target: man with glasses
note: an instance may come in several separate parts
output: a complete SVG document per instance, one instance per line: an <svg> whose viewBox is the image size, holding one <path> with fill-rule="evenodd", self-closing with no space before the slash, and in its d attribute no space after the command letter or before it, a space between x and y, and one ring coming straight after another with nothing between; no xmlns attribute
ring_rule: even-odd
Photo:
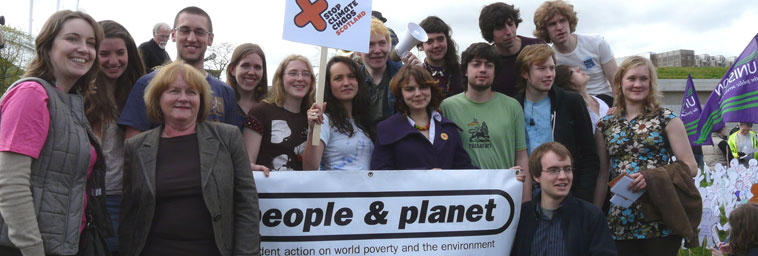
<svg viewBox="0 0 758 256"><path fill-rule="evenodd" d="M196 68L204 73L213 93L210 105L210 112L206 120L241 126L241 118L237 115L235 95L232 88L209 74L203 69L204 55L207 47L211 45L214 37L211 19L205 11L197 7L191 6L183 9L177 14L174 23L174 27L171 31L171 39L176 43L177 51L177 61L182 61ZM152 72L142 77L137 81L130 94L119 119L118 124L126 127L125 138L129 138L140 132L156 127L161 124L151 122L147 117L143 96L146 88L157 72Z"/></svg>
<svg viewBox="0 0 758 256"><path fill-rule="evenodd" d="M551 48L544 44L526 46L519 55L514 65L518 74L517 81L517 86L521 91L516 97L523 109L526 128L528 151L530 155L536 147L546 142L556 141L566 146L571 152L575 152L577 175L576 184L572 189L572 194L578 198L591 202L593 198L599 163L591 122L584 100L578 93L564 90L553 85L555 77L555 56Z"/></svg>
<svg viewBox="0 0 758 256"><path fill-rule="evenodd" d="M170 58L165 49L171 30L168 24L164 23L157 23L153 28L153 38L141 44L139 48L143 62L146 68L146 70L151 71L157 66L163 65L165 63L170 61Z"/></svg>
<svg viewBox="0 0 758 256"><path fill-rule="evenodd" d="M522 204L519 222L511 255L616 255L616 249L606 220L600 209L588 202L577 199L570 194L573 178L572 155L566 147L556 142L548 142L534 149L529 159L529 166L531 177L538 182L541 189L540 194L533 200Z"/></svg>

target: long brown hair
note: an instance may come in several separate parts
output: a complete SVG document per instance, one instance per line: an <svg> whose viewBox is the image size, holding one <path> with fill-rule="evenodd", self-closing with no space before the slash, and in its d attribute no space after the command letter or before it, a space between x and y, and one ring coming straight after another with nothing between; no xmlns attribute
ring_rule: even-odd
<svg viewBox="0 0 758 256"><path fill-rule="evenodd" d="M758 204L752 203L747 203L737 208L730 213L728 222L729 221L731 228L730 235L731 239L730 244L731 254L738 255L746 255L748 250L755 247L758 247Z"/></svg>
<svg viewBox="0 0 758 256"><path fill-rule="evenodd" d="M257 102L261 101L268 93L267 67L265 55L262 49L256 44L246 43L238 46L234 51L230 62L226 70L227 83L234 89L235 95L237 100L240 101L239 83L236 79L235 74L233 74L232 69L236 67L243 58L250 54L257 54L262 60L262 71L261 80L254 90L253 98Z"/></svg>
<svg viewBox="0 0 758 256"><path fill-rule="evenodd" d="M105 20L98 22L103 28L105 39L112 38L122 39L125 44L128 59L127 66L124 72L116 81L115 91L110 92L104 82L107 78L103 72L99 72L96 80L94 84L86 94L84 100L85 113L88 120L94 129L101 129L103 124L118 118L134 85L139 78L144 75L146 71L135 42L129 33L123 26L116 22L111 20ZM111 102L109 95L113 95L115 102ZM114 104L116 108L114 112Z"/></svg>
<svg viewBox="0 0 758 256"><path fill-rule="evenodd" d="M326 74L324 86L324 100L327 104L325 112L329 116L331 127L336 128L338 132L348 135L348 137L352 137L356 133L348 118L348 114L343 103L335 97L331 87L331 67L338 63L345 64L355 76L357 83L357 94L352 100L352 104L351 115L358 128L364 132L367 137L372 137L373 131L369 130L371 126L371 121L368 113L369 111L367 101L368 103L368 88L365 82L364 75L357 63L348 57L342 56L335 56L330 59L327 64L325 70Z"/></svg>
<svg viewBox="0 0 758 256"><path fill-rule="evenodd" d="M95 38L95 54L92 68L77 80L71 88L75 92L82 93L86 91L94 82L99 69L97 54L99 50L99 45L103 38L103 32L101 27L90 15L78 11L62 10L51 15L45 23L35 40L35 56L28 66L27 70L23 76L26 77L38 77L55 85L54 68L50 55L50 52L56 37L63 27L64 23L72 19L82 19L92 27Z"/></svg>

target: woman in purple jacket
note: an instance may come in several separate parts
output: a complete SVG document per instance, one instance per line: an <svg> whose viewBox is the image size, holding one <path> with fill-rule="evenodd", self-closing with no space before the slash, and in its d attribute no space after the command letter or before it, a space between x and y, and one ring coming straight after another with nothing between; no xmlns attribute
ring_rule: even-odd
<svg viewBox="0 0 758 256"><path fill-rule="evenodd" d="M479 169L472 165L468 153L464 150L459 133L459 128L451 121L441 116L437 110L443 98L443 93L429 73L423 67L416 65L406 65L399 70L390 83L390 90L396 99L395 104L396 114L378 124L376 140L371 162L371 169L375 170L432 169Z"/></svg>

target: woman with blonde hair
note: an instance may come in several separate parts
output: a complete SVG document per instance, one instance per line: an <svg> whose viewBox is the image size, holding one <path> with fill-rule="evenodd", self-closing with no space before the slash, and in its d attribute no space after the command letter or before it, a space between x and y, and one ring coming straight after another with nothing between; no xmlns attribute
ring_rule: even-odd
<svg viewBox="0 0 758 256"><path fill-rule="evenodd" d="M121 224L119 230L121 256L175 255L256 255L259 251L259 228L260 216L255 185L249 163L238 127L218 122L206 121L212 102L212 92L203 74L192 66L181 62L174 62L160 69L150 83L144 97L147 117L153 122L162 123L159 127L143 132L127 140L125 148L125 160Z"/></svg>
<svg viewBox="0 0 758 256"><path fill-rule="evenodd" d="M306 113L314 101L315 85L315 77L309 60L301 55L290 55L280 63L274 75L272 90L268 98L253 106L245 118L244 123L243 135L253 170L262 171L267 175L270 170L303 170L302 156L307 138L308 124Z"/></svg>
<svg viewBox="0 0 758 256"><path fill-rule="evenodd" d="M694 177L697 171L697 167L683 123L672 111L661 106L655 67L645 58L634 56L623 61L614 78L614 82L616 96L614 103L615 113L604 117L599 123L595 136L601 165L596 184L594 204L600 208L605 200L606 187L609 181L621 175L627 175L633 179L630 189L637 191L647 188L647 182L640 171L661 167L668 164L673 156L682 161L689 167L689 174ZM644 219L639 199L627 208L616 205L611 206L608 216L612 236L616 243L619 255L676 255L681 244L682 236L674 233L663 221L648 221Z"/></svg>

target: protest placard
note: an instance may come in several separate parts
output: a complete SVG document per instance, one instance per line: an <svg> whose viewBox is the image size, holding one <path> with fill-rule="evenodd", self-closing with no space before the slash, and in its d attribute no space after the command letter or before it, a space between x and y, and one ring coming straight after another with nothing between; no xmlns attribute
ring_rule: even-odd
<svg viewBox="0 0 758 256"><path fill-rule="evenodd" d="M517 181L514 172L509 170L432 170L428 171L328 171L302 172L272 172L270 177L266 177L255 171L261 212L261 255L509 255L520 213L522 183Z"/></svg>
<svg viewBox="0 0 758 256"><path fill-rule="evenodd" d="M367 52L370 39L371 9L372 0L332 0L328 1L324 0L287 0L285 6L285 10L283 30L283 39L291 41L321 46L321 50L317 83L315 103L322 107L326 71L321 69L326 66L327 48L334 48L362 52ZM319 144L320 132L320 124L316 124L312 130L311 141L314 146Z"/></svg>
<svg viewBox="0 0 758 256"><path fill-rule="evenodd" d="M291 41L327 47L360 52L367 52L370 32L372 0L317 0L312 2L308 0L290 0L286 2L284 20L283 39Z"/></svg>

